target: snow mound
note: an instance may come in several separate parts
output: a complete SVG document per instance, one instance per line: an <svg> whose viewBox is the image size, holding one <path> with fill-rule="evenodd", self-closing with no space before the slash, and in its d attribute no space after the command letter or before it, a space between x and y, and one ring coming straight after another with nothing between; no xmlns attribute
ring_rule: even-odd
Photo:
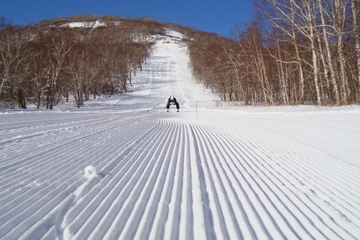
<svg viewBox="0 0 360 240"><path fill-rule="evenodd" d="M183 34L174 30L167 28L165 28L165 35L176 38L183 39Z"/></svg>
<svg viewBox="0 0 360 240"><path fill-rule="evenodd" d="M84 169L84 172L87 177L88 176L95 176L97 174L96 169L94 166L90 165L88 166Z"/></svg>

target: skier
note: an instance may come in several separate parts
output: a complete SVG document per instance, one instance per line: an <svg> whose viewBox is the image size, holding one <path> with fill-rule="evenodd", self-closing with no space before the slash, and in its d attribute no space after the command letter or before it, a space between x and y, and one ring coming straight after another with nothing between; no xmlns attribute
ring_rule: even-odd
<svg viewBox="0 0 360 240"><path fill-rule="evenodd" d="M170 96L167 103L166 108L167 108L167 112L169 112L170 105L176 105L177 111L178 113L179 111L179 104L174 96Z"/></svg>

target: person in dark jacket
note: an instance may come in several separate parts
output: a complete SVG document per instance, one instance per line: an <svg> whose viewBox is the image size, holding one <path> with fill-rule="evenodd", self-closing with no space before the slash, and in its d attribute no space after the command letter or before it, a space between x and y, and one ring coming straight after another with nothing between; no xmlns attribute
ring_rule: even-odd
<svg viewBox="0 0 360 240"><path fill-rule="evenodd" d="M169 112L170 105L175 105L177 109L177 112L179 112L179 104L174 96L170 96L167 103L166 108L167 108L167 112Z"/></svg>

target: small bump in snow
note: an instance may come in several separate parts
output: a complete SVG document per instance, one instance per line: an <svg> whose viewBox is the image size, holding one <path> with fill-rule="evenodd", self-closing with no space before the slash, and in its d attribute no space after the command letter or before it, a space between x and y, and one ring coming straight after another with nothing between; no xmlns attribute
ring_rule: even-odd
<svg viewBox="0 0 360 240"><path fill-rule="evenodd" d="M97 174L96 169L94 166L90 165L88 166L84 169L84 172L87 177L88 176L95 176Z"/></svg>

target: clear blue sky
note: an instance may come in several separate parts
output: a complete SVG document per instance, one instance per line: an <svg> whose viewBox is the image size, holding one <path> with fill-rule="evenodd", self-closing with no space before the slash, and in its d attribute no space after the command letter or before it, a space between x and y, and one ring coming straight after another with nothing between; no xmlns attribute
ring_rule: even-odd
<svg viewBox="0 0 360 240"><path fill-rule="evenodd" d="M43 20L47 20L59 17L70 17L76 15L85 15L89 14L104 15L116 15L122 17L131 17L135 18L144 17L149 17L157 21L173 23L188 27L192 27L198 30L215 33L226 37L230 36L230 32L236 25L240 26L245 23L249 23L253 18L253 9L252 0L141 0L73 0L0 0L0 16L4 17L12 21L12 25L26 25L30 23L36 23Z"/></svg>

